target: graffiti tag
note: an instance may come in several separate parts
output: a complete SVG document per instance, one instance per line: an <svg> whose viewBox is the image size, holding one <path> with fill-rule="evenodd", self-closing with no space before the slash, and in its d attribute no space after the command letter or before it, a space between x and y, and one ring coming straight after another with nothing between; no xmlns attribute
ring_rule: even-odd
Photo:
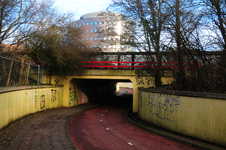
<svg viewBox="0 0 226 150"><path fill-rule="evenodd" d="M148 107L149 111L152 115L156 115L159 118L163 120L165 120L164 119L169 121L174 122L174 113L177 112L177 108L179 104L180 106L180 98L179 96L175 96L160 94L148 94Z"/></svg>
<svg viewBox="0 0 226 150"><path fill-rule="evenodd" d="M56 90L52 89L51 92L51 100L53 104L57 99L57 90L55 89Z"/></svg>
<svg viewBox="0 0 226 150"><path fill-rule="evenodd" d="M44 109L45 107L45 95L41 95L40 100L40 109Z"/></svg>
<svg viewBox="0 0 226 150"><path fill-rule="evenodd" d="M136 77L136 81L137 85L141 85L145 84L142 77Z"/></svg>
<svg viewBox="0 0 226 150"><path fill-rule="evenodd" d="M144 84L150 85L155 83L153 82L155 82L153 78L147 77L143 78L145 77L137 77L135 78L136 80L137 85L146 85Z"/></svg>
<svg viewBox="0 0 226 150"><path fill-rule="evenodd" d="M69 93L69 106L74 105L75 105L75 101L77 101L77 105L78 104L76 92L74 91L73 91Z"/></svg>
<svg viewBox="0 0 226 150"><path fill-rule="evenodd" d="M37 100L37 91L35 90L31 90L30 93L30 100L29 98L30 102L30 103L35 104L35 108L36 108Z"/></svg>

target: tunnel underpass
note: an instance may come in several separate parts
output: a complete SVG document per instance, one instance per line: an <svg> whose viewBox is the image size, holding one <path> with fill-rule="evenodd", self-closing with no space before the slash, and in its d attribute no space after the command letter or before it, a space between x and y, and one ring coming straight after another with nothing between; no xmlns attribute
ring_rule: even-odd
<svg viewBox="0 0 226 150"><path fill-rule="evenodd" d="M132 83L130 80L121 79L77 79L73 78L70 82L69 84L70 86L69 90L72 91L77 89L83 93L87 96L88 101L92 102L97 101L104 101L108 99L103 100L105 99L102 98L109 96L111 96L115 95L116 92L120 85L117 85L118 82L126 84L127 83L133 84ZM120 84L122 85L124 84Z"/></svg>
<svg viewBox="0 0 226 150"><path fill-rule="evenodd" d="M195 149L195 148L176 142L147 131L133 124L128 120L126 118L126 113L129 107L131 106L133 97L132 98L132 93L126 93L119 96L108 96L104 97L109 99L105 101L100 105L92 109L80 113L72 118L68 126L70 135L73 141L76 145L78 149L90 149L94 150L105 149L113 149L117 150L122 149L128 149L132 150L143 149L179 149L187 149L185 150Z"/></svg>

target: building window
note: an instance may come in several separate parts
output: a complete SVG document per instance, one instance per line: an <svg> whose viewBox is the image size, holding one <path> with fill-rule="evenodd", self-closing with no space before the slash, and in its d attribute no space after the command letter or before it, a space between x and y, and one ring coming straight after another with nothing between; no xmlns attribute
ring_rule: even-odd
<svg viewBox="0 0 226 150"><path fill-rule="evenodd" d="M91 34L93 31L94 30L90 30Z"/></svg>
<svg viewBox="0 0 226 150"><path fill-rule="evenodd" d="M103 38L99 37L99 41L100 40Z"/></svg>
<svg viewBox="0 0 226 150"><path fill-rule="evenodd" d="M85 25L85 23L82 24Z"/></svg>
<svg viewBox="0 0 226 150"><path fill-rule="evenodd" d="M89 22L86 22L86 25L89 25Z"/></svg>
<svg viewBox="0 0 226 150"><path fill-rule="evenodd" d="M103 48L106 48L106 46L105 44Z"/></svg>
<svg viewBox="0 0 226 150"><path fill-rule="evenodd" d="M106 37L104 37L104 40L106 40Z"/></svg>
<svg viewBox="0 0 226 150"><path fill-rule="evenodd" d="M90 25L93 25L93 22L90 22Z"/></svg>
<svg viewBox="0 0 226 150"><path fill-rule="evenodd" d="M92 37L90 37L90 40L92 40Z"/></svg>
<svg viewBox="0 0 226 150"><path fill-rule="evenodd" d="M101 48L101 45L99 45L99 48Z"/></svg>
<svg viewBox="0 0 226 150"><path fill-rule="evenodd" d="M90 45L90 48L92 48L92 45Z"/></svg>
<svg viewBox="0 0 226 150"><path fill-rule="evenodd" d="M96 36L94 39L95 40L97 40Z"/></svg>
<svg viewBox="0 0 226 150"><path fill-rule="evenodd" d="M97 32L97 29L95 29L94 32Z"/></svg>
<svg viewBox="0 0 226 150"><path fill-rule="evenodd" d="M97 21L95 21L95 25L97 25Z"/></svg>
<svg viewBox="0 0 226 150"><path fill-rule="evenodd" d="M111 45L109 45L108 48L111 48Z"/></svg>

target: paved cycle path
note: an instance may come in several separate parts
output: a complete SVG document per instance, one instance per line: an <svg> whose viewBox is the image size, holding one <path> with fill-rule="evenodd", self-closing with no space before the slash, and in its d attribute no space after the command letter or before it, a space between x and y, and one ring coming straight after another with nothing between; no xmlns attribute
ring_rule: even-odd
<svg viewBox="0 0 226 150"><path fill-rule="evenodd" d="M31 115L12 124L8 127L6 129L0 130L0 150L7 150L5 149L14 150L34 150L38 149L59 150L71 150L76 148L69 135L67 125L71 117L82 111L93 108L99 104L89 102L87 103L76 106L69 108L58 108L44 111Z"/></svg>

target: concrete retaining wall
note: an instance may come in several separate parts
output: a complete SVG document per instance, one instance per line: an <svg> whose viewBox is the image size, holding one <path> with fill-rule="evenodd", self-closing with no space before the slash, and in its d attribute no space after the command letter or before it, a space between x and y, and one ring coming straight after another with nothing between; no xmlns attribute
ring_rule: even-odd
<svg viewBox="0 0 226 150"><path fill-rule="evenodd" d="M204 93L200 93L173 91L165 91L150 89L139 88L139 93L138 102L139 106L138 109L138 113L139 117L157 126L182 134L200 139L221 145L226 146L226 95Z"/></svg>
<svg viewBox="0 0 226 150"><path fill-rule="evenodd" d="M63 90L62 86L29 86L25 87L20 87L4 88L0 88L0 129L5 126L6 126L10 123L27 115L41 111L48 109L56 108L64 106L63 105Z"/></svg>

